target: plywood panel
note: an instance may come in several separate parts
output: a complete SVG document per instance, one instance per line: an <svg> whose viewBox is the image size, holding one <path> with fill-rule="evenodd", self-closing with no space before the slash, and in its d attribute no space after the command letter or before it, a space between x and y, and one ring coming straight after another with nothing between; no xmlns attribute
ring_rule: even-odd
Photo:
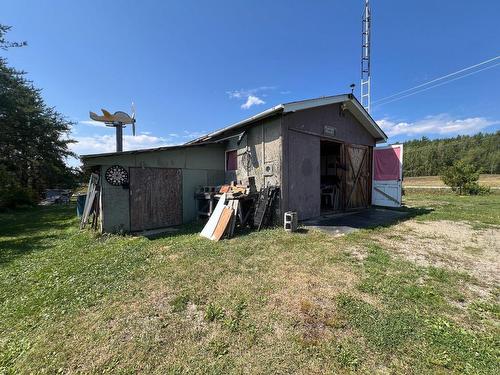
<svg viewBox="0 0 500 375"><path fill-rule="evenodd" d="M375 146L376 140L349 111L340 111L340 104L332 104L286 114L284 118L288 129L297 129L312 132L325 137L324 127L328 126L336 129L335 140L351 144L356 144L368 146Z"/></svg>
<svg viewBox="0 0 500 375"><path fill-rule="evenodd" d="M316 217L320 215L320 138L291 131L293 132L289 132L288 179L288 196L289 198L288 209L292 211L297 211L300 220Z"/></svg>
<svg viewBox="0 0 500 375"><path fill-rule="evenodd" d="M131 230L136 231L163 227L182 224L183 215L182 204L182 169L154 168L130 168L130 212Z"/></svg>
<svg viewBox="0 0 500 375"><path fill-rule="evenodd" d="M222 237L226 230L233 214L233 209L228 207L224 207L224 208L218 222L213 234L212 239L216 241L219 241Z"/></svg>

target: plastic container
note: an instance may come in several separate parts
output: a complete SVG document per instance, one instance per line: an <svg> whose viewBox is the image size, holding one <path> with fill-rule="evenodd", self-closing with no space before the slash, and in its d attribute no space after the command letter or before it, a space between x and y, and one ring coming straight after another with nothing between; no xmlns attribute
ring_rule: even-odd
<svg viewBox="0 0 500 375"><path fill-rule="evenodd" d="M76 199L77 207L77 216L80 217L83 215L86 199L86 194L79 194Z"/></svg>

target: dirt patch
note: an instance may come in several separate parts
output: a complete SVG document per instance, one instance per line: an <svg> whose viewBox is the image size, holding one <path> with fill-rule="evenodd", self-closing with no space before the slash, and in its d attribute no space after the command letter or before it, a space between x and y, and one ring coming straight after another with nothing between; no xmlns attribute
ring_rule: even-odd
<svg viewBox="0 0 500 375"><path fill-rule="evenodd" d="M441 267L460 272L465 272L479 281L481 288L475 287L475 294L479 294L485 297L500 283L500 228L492 228L476 230L468 223L448 221L420 222L410 220L392 227L390 234L386 233L379 235L376 239L387 248L401 256L414 262L419 265Z"/></svg>
<svg viewBox="0 0 500 375"><path fill-rule="evenodd" d="M347 293L374 306L380 306L379 301L373 296L362 292L356 287L360 280L358 276L349 269L337 264L335 265L327 265L310 270L302 265L297 265L277 268L273 282L276 286L274 293L270 296L269 306L272 311L279 311L281 315L287 317L285 321L292 325L291 329L297 336L300 343L305 346L318 345L323 342L342 337L345 329L342 325L343 317L339 315L336 306L337 297L342 293ZM273 335L290 329L290 327L276 327L276 331Z"/></svg>

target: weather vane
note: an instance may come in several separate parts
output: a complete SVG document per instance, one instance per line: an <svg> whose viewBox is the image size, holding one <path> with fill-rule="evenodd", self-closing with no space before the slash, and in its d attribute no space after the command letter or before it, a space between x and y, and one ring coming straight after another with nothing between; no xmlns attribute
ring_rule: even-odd
<svg viewBox="0 0 500 375"><path fill-rule="evenodd" d="M108 111L104 109L101 109L103 115L101 116L95 113L90 111L90 118L95 121L104 122L107 126L111 127L115 127L116 131L116 152L123 152L123 128L127 125L132 125L132 132L135 137L135 125L136 121L135 116L135 106L132 102L132 115L126 114L128 113L122 111L118 111L112 114Z"/></svg>

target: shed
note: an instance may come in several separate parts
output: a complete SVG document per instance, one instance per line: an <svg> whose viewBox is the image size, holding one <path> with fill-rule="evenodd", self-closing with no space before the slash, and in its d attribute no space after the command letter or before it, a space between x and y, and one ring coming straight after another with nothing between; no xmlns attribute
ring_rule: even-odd
<svg viewBox="0 0 500 375"><path fill-rule="evenodd" d="M256 115L178 146L125 152L82 156L85 167L97 169L101 176L101 219L103 231L136 231L174 225L191 221L196 218L194 193L198 185L218 185L235 181L246 181L252 176L257 189L270 185L280 186L280 212L297 211L301 220L316 217L327 211L340 211L368 207L372 201L372 169L373 147L380 142L385 142L388 138L353 95L346 94L299 101L278 105ZM103 176L111 165L120 165L129 172L129 186L112 187Z"/></svg>

